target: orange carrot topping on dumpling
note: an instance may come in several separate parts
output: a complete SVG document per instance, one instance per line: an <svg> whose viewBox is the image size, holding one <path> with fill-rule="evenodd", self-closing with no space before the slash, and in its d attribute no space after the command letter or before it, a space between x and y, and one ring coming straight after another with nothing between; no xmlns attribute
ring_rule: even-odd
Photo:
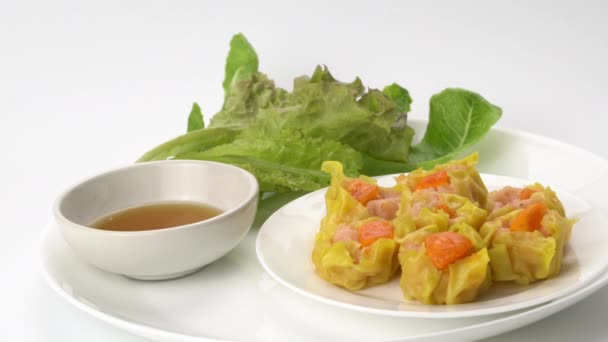
<svg viewBox="0 0 608 342"><path fill-rule="evenodd" d="M424 178L415 186L415 191L425 189L432 188L436 188L442 185L449 184L450 178L446 171L442 171L435 173Z"/></svg>
<svg viewBox="0 0 608 342"><path fill-rule="evenodd" d="M536 190L529 188L523 188L520 194L520 200L526 200L530 198L537 190Z"/></svg>
<svg viewBox="0 0 608 342"><path fill-rule="evenodd" d="M513 231L533 231L539 229L541 226L541 222L543 217L547 212L547 208L545 204L541 202L539 202L528 207L522 210L517 217L516 216L509 228Z"/></svg>
<svg viewBox="0 0 608 342"><path fill-rule="evenodd" d="M454 232L440 232L428 236L425 240L426 252L434 265L439 269L444 269L455 262L470 255L473 250L472 242L464 236Z"/></svg>
<svg viewBox="0 0 608 342"><path fill-rule="evenodd" d="M368 246L372 244L377 240L381 238L394 238L394 229L391 223L387 221L373 221L365 224L360 227L358 233L359 241L363 247Z"/></svg>
<svg viewBox="0 0 608 342"><path fill-rule="evenodd" d="M356 179L351 181L347 184L346 189L354 198L364 205L368 202L375 199L379 197L379 187L376 185L367 183L358 179Z"/></svg>

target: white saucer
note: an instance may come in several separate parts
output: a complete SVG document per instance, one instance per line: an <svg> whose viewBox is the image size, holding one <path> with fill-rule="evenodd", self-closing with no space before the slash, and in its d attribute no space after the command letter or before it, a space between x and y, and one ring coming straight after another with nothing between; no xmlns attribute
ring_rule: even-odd
<svg viewBox="0 0 608 342"><path fill-rule="evenodd" d="M50 225L43 238L41 251L42 269L48 283L66 302L116 327L150 339L168 341L207 341L211 340L254 341L280 340L299 341L355 341L359 340L410 341L433 341L446 337L452 342L480 339L505 332L532 323L579 301L608 283L608 273L604 273L589 284L569 294L533 308L488 316L446 319L428 319L379 316L331 306L299 295L276 282L262 268L255 257L255 240L258 232L256 228L229 254L190 276L170 281L147 282L134 280L101 271L84 263L74 255L54 226ZM480 171L534 180L547 184L559 184L561 188L585 200L592 207L604 213L608 213L608 162L585 151L550 139L519 132L497 129L493 129L476 148L481 154ZM411 120L411 124L417 133L423 133L425 122Z"/></svg>

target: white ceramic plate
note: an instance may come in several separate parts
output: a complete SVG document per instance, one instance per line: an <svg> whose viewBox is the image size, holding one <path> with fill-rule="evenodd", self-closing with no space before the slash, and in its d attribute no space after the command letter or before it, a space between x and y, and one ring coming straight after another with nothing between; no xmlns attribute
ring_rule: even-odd
<svg viewBox="0 0 608 342"><path fill-rule="evenodd" d="M496 284L485 294L472 303L456 305L425 305L415 301L404 301L400 288L398 276L388 283L358 291L352 292L326 282L315 274L311 257L314 241L321 219L326 214L324 196L327 189L321 189L300 198L288 204L276 212L264 223L258 234L256 248L258 259L266 271L278 281L294 291L325 303L360 311L377 314L394 316L428 318L450 318L488 315L530 307L572 292L590 282L605 270L608 265L608 259L602 257L608 247L608 228L608 222L583 200L567 192L557 191L569 217L576 217L580 218L573 231L573 235L566 249L562 264L562 269L559 276L528 286L521 286L506 284ZM482 177L489 191L501 188L507 185L522 186L533 182L508 177L483 174ZM394 176L377 177L381 186L391 186L395 185Z"/></svg>
<svg viewBox="0 0 608 342"><path fill-rule="evenodd" d="M87 313L114 326L151 339L167 341L206 341L210 340L257 341L278 340L301 341L361 341L365 340L406 341L433 341L446 336L453 342L480 339L515 329L543 318L579 301L608 283L608 273L570 294L534 308L487 316L447 319L427 319L379 316L331 306L297 295L268 276L256 260L254 245L258 230L254 229L232 252L195 274L177 280L154 282L142 282L107 273L90 266L77 258L63 240L55 226L51 225L43 237L41 255L43 273L49 285L67 302ZM608 212L608 202L604 200L608 187L608 163L585 151L550 139L512 131L493 129L476 148L481 154L480 171L536 180L548 184L559 184L561 188L583 199L597 211ZM411 124L417 132L424 133L424 122L412 120Z"/></svg>

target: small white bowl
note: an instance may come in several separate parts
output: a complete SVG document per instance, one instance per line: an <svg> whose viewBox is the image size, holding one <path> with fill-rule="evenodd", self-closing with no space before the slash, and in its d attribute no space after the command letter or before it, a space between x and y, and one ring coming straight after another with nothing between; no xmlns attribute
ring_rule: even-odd
<svg viewBox="0 0 608 342"><path fill-rule="evenodd" d="M104 270L143 280L159 280L180 277L194 272L224 255L236 246L248 232L253 222L257 208L258 184L254 176L245 170L226 164L204 161L182 160L170 160L137 164L103 173L78 184L69 189L58 198L54 206L54 216L65 239L74 251L87 262ZM99 218L122 209L166 201L189 201L203 203L220 209L224 213L204 221L170 228L141 231L113 231L91 228L87 226Z"/></svg>

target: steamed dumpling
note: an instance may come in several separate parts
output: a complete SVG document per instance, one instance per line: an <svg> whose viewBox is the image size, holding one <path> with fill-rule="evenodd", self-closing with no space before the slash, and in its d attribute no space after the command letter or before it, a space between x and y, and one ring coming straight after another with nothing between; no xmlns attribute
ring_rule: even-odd
<svg viewBox="0 0 608 342"><path fill-rule="evenodd" d="M519 284L528 284L557 275L560 271L564 247L571 234L573 222L562 216L558 210L547 208L544 202L527 203L523 209L517 209L484 224L479 231L488 246L494 281L512 281Z"/></svg>
<svg viewBox="0 0 608 342"><path fill-rule="evenodd" d="M331 236L335 232L340 225L369 217L369 214L365 206L349 193L342 184L350 179L343 175L343 168L341 163L332 161L322 163L322 170L331 174L331 183L325 195L326 214L321 222L321 231L327 231ZM369 179L367 183L374 186L373 179Z"/></svg>
<svg viewBox="0 0 608 342"><path fill-rule="evenodd" d="M431 225L437 226L440 231L445 231L450 227L460 222L464 222L475 229L478 230L485 221L487 214L486 210L482 209L465 197L448 193L443 193L430 189L425 189L411 193L408 189L403 192L400 208L394 221L397 227L408 226L398 231L398 238L402 237L402 232L406 234L423 227Z"/></svg>
<svg viewBox="0 0 608 342"><path fill-rule="evenodd" d="M488 220L490 220L508 213L514 210L523 208L534 203L543 202L549 210L556 210L561 216L565 216L565 212L562 204L553 190L549 187L545 187L537 183L522 188L507 186L501 189L489 193L486 208L489 214Z"/></svg>
<svg viewBox="0 0 608 342"><path fill-rule="evenodd" d="M378 187L373 179L365 177L354 179L345 177L342 170L342 165L337 162L325 162L321 168L332 175L332 180L325 197L327 214L322 220L320 229L316 236L312 256L316 272L324 279L333 284L344 287L350 290L356 290L372 285L387 282L394 275L398 268L397 254L399 245L394 240L394 228L391 222L384 219L368 208L366 204L386 198L399 198L400 194L394 189Z"/></svg>
<svg viewBox="0 0 608 342"><path fill-rule="evenodd" d="M321 231L317 234L313 251L313 261L317 274L330 283L352 290L358 290L365 287L389 281L395 274L399 266L397 257L398 243L393 239L394 233L390 222L377 218L370 218L365 220L342 226L332 234L327 231Z"/></svg>
<svg viewBox="0 0 608 342"><path fill-rule="evenodd" d="M455 304L471 302L480 294L487 290L491 283L491 273L489 267L489 257L483 241L477 232L466 223L462 222L455 225L446 232L441 232L436 225L425 227L407 235L401 244L399 251L399 260L402 272L400 284L405 299L415 299L427 304Z"/></svg>
<svg viewBox="0 0 608 342"><path fill-rule="evenodd" d="M321 169L331 174L331 184L325 195L326 213L316 236L312 256L316 274L327 281L352 291L390 281L401 270L400 285L404 298L417 300L427 304L455 304L471 302L488 289L493 281L510 281L520 284L527 284L559 274L565 245L570 237L574 221L567 218L562 204L552 190L537 183L523 188L508 187L489 193L475 168L477 153L466 158L435 166L430 172L420 169L396 178L396 185L392 187L380 187L373 178L363 176L351 178L344 176L341 163L329 161L324 163Z"/></svg>
<svg viewBox="0 0 608 342"><path fill-rule="evenodd" d="M460 195L485 208L487 195L487 190L478 172L475 168L478 160L478 154L474 153L466 158L437 165L431 170L420 169L413 171L407 175L401 175L396 180L401 184L403 184L413 192L428 189L432 189L442 193L448 193Z"/></svg>

